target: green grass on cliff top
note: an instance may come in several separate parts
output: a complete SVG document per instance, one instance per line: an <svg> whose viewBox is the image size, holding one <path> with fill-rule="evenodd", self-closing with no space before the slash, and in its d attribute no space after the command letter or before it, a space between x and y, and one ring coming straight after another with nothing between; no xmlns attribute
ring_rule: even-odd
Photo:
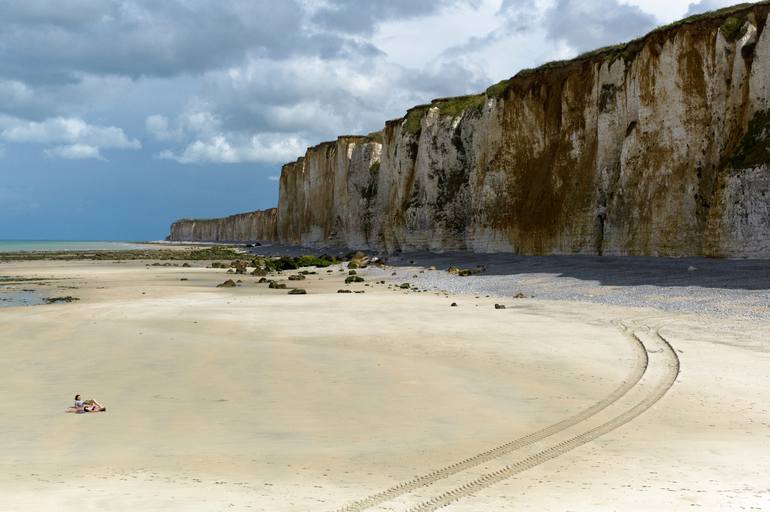
<svg viewBox="0 0 770 512"><path fill-rule="evenodd" d="M727 41L733 41L741 36L741 30L747 17L754 7L768 5L770 1L767 0L755 3L745 3L691 16L657 28L642 37L625 43L601 48L587 52L569 60L551 61L535 68L521 70L515 76L492 85L482 94L434 100L430 106L438 106L440 114L455 117L461 115L467 110L478 108L488 98L500 99L504 97L512 84L517 79L525 78L546 70L566 67L572 64L594 59L613 62L621 58L627 63L633 60L649 38L654 35L664 33L683 26L706 21L719 22L720 30ZM419 134L422 116L428 111L427 106L418 106L409 110L402 120L407 121L402 125L405 132L413 134Z"/></svg>

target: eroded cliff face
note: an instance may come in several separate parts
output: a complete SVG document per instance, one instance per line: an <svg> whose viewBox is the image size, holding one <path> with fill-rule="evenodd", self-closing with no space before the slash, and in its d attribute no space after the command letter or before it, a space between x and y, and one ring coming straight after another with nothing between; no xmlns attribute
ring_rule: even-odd
<svg viewBox="0 0 770 512"><path fill-rule="evenodd" d="M277 209L273 209L244 213L216 219L181 219L172 224L168 239L172 241L231 242L240 242L266 240L276 240L276 223Z"/></svg>
<svg viewBox="0 0 770 512"><path fill-rule="evenodd" d="M388 122L381 135L343 138L309 149L304 157L282 169L274 240L313 246L338 246L384 250L466 250L528 254L696 255L770 258L770 32L764 30L769 8L763 3L706 16L659 30L631 43L522 73L476 96L444 99L411 109L403 119Z"/></svg>

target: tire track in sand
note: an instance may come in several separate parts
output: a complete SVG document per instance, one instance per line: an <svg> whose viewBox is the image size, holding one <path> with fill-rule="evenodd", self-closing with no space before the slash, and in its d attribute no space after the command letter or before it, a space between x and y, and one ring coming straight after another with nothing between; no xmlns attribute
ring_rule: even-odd
<svg viewBox="0 0 770 512"><path fill-rule="evenodd" d="M498 446L455 463L400 483L385 490L356 501L335 510L335 512L359 512L393 499L422 487L428 486L440 480L509 454L517 450L535 443L576 425L594 416L620 399L636 386L646 372L649 362L646 348L639 338L622 321L612 321L613 325L617 328L632 342L636 355L634 367L631 373L611 394L584 410L559 422L532 433Z"/></svg>
<svg viewBox="0 0 770 512"><path fill-rule="evenodd" d="M483 475L461 486L445 492L429 500L408 509L407 512L431 512L447 506L459 500L568 452L628 423L638 417L661 399L675 383L680 371L680 361L675 351L669 342L656 330L654 335L662 346L661 352L666 360L666 373L649 395L632 407L621 414L602 424L562 442L541 451L527 458L506 466L500 470Z"/></svg>

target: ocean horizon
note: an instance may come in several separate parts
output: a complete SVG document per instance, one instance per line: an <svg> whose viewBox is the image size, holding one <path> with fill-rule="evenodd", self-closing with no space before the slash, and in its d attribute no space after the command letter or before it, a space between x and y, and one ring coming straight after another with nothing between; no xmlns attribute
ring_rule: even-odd
<svg viewBox="0 0 770 512"><path fill-rule="evenodd" d="M5 252L29 252L36 251L40 252L71 251L104 250L125 250L140 249L144 248L143 242L116 240L0 240L0 253Z"/></svg>

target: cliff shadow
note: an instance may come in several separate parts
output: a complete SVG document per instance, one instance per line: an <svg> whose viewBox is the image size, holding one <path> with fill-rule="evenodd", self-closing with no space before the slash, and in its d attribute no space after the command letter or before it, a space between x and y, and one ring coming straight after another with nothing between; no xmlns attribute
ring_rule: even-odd
<svg viewBox="0 0 770 512"><path fill-rule="evenodd" d="M480 254L461 252L439 254L429 253L406 253L388 257L388 264L396 266L436 266L438 270L445 270L450 266L472 269L479 265L485 266L487 270L478 275L487 276L544 275L573 278L581 281L596 282L603 286L633 287L642 286L673 287L696 287L733 290L770 290L770 260L745 260L694 258L635 257L627 256L520 256L508 254Z"/></svg>

